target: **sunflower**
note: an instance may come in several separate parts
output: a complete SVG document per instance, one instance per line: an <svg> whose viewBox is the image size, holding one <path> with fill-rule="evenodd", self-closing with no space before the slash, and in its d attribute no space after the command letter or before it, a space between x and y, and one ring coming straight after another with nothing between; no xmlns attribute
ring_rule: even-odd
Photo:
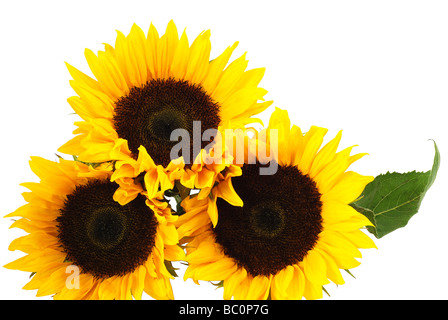
<svg viewBox="0 0 448 320"><path fill-rule="evenodd" d="M267 142L268 150L275 150L274 145L277 140L278 152L270 153L270 159L278 164L274 174L260 174L262 168L266 167L266 157L256 155L256 161L248 161L249 157L245 156L245 163L241 165L241 174L223 180L214 188L215 208L210 210L211 201L204 197L191 196L185 199L182 204L186 212L177 222L179 237L189 241L187 248L188 267L184 279L192 278L197 284L199 280L210 281L222 281L225 299L302 299L317 299L322 297L323 286L331 281L338 285L345 283L339 269L352 269L361 263L356 259L361 257L360 248L374 248L376 244L360 229L372 223L349 205L360 195L364 188L373 178L346 169L365 154L350 155L352 147L336 152L341 138L341 133L322 147L326 129L313 126L304 135L296 125L291 127L287 111L276 109L271 116L268 128L260 132L257 139ZM218 216L216 226L211 222L209 213L215 209ZM274 140L273 132L279 138Z"/></svg>
<svg viewBox="0 0 448 320"><path fill-rule="evenodd" d="M54 299L141 299L143 291L156 299L174 299L170 281L173 277L169 261L182 259L185 253L178 245L177 233L174 224L176 217L172 216L167 204L156 200L151 201L141 194L132 201L122 206L112 199L118 185L110 180L111 173L110 166L104 165L94 169L90 166L77 161L62 160L55 162L38 157L32 157L30 164L32 170L40 179L40 183L23 183L31 191L23 194L28 203L6 217L22 217L13 223L11 227L21 228L29 234L12 241L8 249L23 251L26 255L5 265L6 268L32 272L31 280L25 285L23 289L37 290L37 296L53 295Z"/></svg>
<svg viewBox="0 0 448 320"><path fill-rule="evenodd" d="M96 55L90 49L85 51L86 59L95 79L66 64L73 79L70 84L78 95L69 98L68 102L83 121L76 122L75 137L59 148L60 152L78 156L81 162L98 163L117 160L117 181L122 189L121 198L128 200L137 192L129 179L146 173L140 163L144 162L151 168L147 178L140 179L163 189L173 188L173 179L187 175L183 180L188 186L204 185L203 181L211 174L203 167L200 152L210 141L202 141L203 133L209 129L216 129L220 126L241 126L257 120L250 117L266 109L272 102L263 100L266 90L257 86L264 75L264 67L246 70L248 63L244 54L229 64L229 60L238 43L234 43L215 59L210 59L211 44L209 31L202 32L190 46L185 30L180 37L175 24L170 20L164 35L160 36L152 23L146 35L135 23L127 37L119 31L114 46L106 44L105 49ZM177 156L183 161L172 164L173 157L170 152L178 142L171 139L174 129L183 129L191 139L188 150ZM157 170L159 179L150 179Z"/></svg>

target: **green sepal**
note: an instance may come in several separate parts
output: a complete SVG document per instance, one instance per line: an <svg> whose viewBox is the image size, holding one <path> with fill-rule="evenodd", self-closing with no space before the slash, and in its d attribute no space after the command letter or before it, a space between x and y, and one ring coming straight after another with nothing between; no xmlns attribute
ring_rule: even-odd
<svg viewBox="0 0 448 320"><path fill-rule="evenodd" d="M164 259L164 263L167 270L173 277L178 277L178 274L177 276L176 270L178 270L178 268L174 268L171 261L165 260Z"/></svg>
<svg viewBox="0 0 448 320"><path fill-rule="evenodd" d="M216 287L216 289L224 287L224 280L222 280L216 283L210 281L210 283Z"/></svg>
<svg viewBox="0 0 448 320"><path fill-rule="evenodd" d="M348 269L344 269L344 271L345 271L351 276L355 279L357 278L351 273L352 272Z"/></svg>
<svg viewBox="0 0 448 320"><path fill-rule="evenodd" d="M82 163L95 169L104 163L108 163L113 166L113 172L115 169L115 164L116 160L107 161L103 162L85 162L78 159L78 156L74 155L72 155L74 161L76 161ZM60 159L64 159L57 154L56 154Z"/></svg>

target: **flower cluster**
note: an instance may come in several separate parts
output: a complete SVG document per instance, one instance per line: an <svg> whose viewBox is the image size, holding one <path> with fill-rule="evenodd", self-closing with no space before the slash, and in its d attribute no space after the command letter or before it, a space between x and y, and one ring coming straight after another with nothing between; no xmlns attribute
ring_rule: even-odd
<svg viewBox="0 0 448 320"><path fill-rule="evenodd" d="M32 276L25 289L37 289L37 296L50 295L57 299L141 299L143 292L156 299L174 299L171 281L177 276L172 262L185 260L187 267L184 279L216 281L223 287L223 299L317 299L322 297L323 286L331 282L340 285L344 283L341 271L359 266L360 249L375 248L374 242L362 229L376 226L355 203L374 179L349 170L350 165L366 154L352 154L352 146L339 151L341 132L325 144L326 129L314 126L304 131L290 123L287 111L276 108L272 113L268 125L262 129L255 129L253 124L262 122L255 117L273 103L263 99L268 91L258 86L264 74L264 68L247 70L248 62L245 56L229 61L238 43L231 45L215 58L211 57L210 31L203 32L190 44L185 31L179 36L175 23L169 22L165 34L160 36L152 24L146 34L135 24L127 37L119 31L114 46L106 44L103 52L84 51L94 79L67 63L68 70L73 79L70 83L76 94L67 100L81 120L75 123L74 137L58 149L60 153L73 156L73 160L60 159L56 162L33 156L29 164L41 182L22 184L31 191L24 193L26 204L6 217L21 217L11 225L25 230L28 234L13 241L8 249L24 251L26 255L8 264L6 268L32 272Z"/></svg>

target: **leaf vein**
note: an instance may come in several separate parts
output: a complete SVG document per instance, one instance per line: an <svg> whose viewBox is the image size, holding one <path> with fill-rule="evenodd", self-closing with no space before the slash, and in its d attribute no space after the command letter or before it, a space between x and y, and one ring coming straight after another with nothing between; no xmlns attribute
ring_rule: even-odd
<svg viewBox="0 0 448 320"><path fill-rule="evenodd" d="M376 215L374 216L379 216L385 213L392 211L401 207L414 201L418 200L421 196L422 195L419 195L407 201L387 210L382 211L374 214Z"/></svg>
<svg viewBox="0 0 448 320"><path fill-rule="evenodd" d="M382 198L376 205L372 210L374 212L381 203L385 200L395 191L399 189L412 181L417 179L417 177L416 177L404 182L388 192L387 194L382 197Z"/></svg>

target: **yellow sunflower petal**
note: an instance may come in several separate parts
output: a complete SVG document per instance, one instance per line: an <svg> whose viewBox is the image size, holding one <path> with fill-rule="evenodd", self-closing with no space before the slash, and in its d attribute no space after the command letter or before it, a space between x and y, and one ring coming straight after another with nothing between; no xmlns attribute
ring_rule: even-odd
<svg viewBox="0 0 448 320"><path fill-rule="evenodd" d="M59 263L56 270L49 270L51 274L47 274L43 281L35 287L28 286L33 282L31 280L23 289L38 289L36 296L44 296L54 294L62 290L66 285L68 275L65 268L61 267ZM32 280L36 277L37 273Z"/></svg>
<svg viewBox="0 0 448 320"><path fill-rule="evenodd" d="M297 280L292 278L294 278L294 267L291 265L281 270L275 275L273 276L271 286L271 295L272 299L278 300L282 300L287 298L286 292L288 287L292 282Z"/></svg>
<svg viewBox="0 0 448 320"><path fill-rule="evenodd" d="M246 59L246 55L245 54L235 60L228 66L226 68L222 74L221 78L214 91L212 97L217 101L223 101L229 97L235 90L235 84L238 82L244 71L247 68L248 62Z"/></svg>
<svg viewBox="0 0 448 320"><path fill-rule="evenodd" d="M336 284L341 285L345 283L345 282L338 267L336 263L326 252L317 248L315 249L325 261L326 265L326 271L328 279L329 279Z"/></svg>
<svg viewBox="0 0 448 320"><path fill-rule="evenodd" d="M241 199L236 192L233 187L231 179L227 179L229 180L224 181L218 185L217 189L219 193L221 198L222 198L234 206L243 206L243 203Z"/></svg>
<svg viewBox="0 0 448 320"><path fill-rule="evenodd" d="M209 76L204 79L202 83L203 87L209 92L213 93L220 79L220 75L224 69L228 62L233 52L237 46L239 42L235 42L233 45L226 48L224 52L219 56L210 62L209 71Z"/></svg>
<svg viewBox="0 0 448 320"><path fill-rule="evenodd" d="M342 135L342 131L339 131L336 137L323 147L317 154L313 161L312 166L309 173L312 178L314 178L326 164L330 162L334 159L338 145L339 145Z"/></svg>
<svg viewBox="0 0 448 320"><path fill-rule="evenodd" d="M292 280L287 288L287 298L290 299L297 300L301 300L303 296L305 289L305 285L306 281L304 273L301 268L297 265L293 265L294 271L293 278Z"/></svg>
<svg viewBox="0 0 448 320"><path fill-rule="evenodd" d="M132 277L132 283L131 292L135 299L140 300L142 299L143 290L145 287L145 281L146 271L145 266L141 265L137 267L137 269L133 272Z"/></svg>
<svg viewBox="0 0 448 320"><path fill-rule="evenodd" d="M308 300L314 300L321 299L323 296L323 292L322 287L320 284L316 284L312 282L310 282L307 278L305 281L305 288L303 296Z"/></svg>
<svg viewBox="0 0 448 320"><path fill-rule="evenodd" d="M325 261L322 257L318 252L314 250L310 250L306 256L303 261L304 268L304 272L308 280L313 283L322 285L328 283L326 275L326 265Z"/></svg>
<svg viewBox="0 0 448 320"><path fill-rule="evenodd" d="M225 258L209 263L204 266L204 265L197 266L195 269L195 279L198 279L206 281L219 281L228 278L232 273L236 271L237 267L233 259L229 258Z"/></svg>
<svg viewBox="0 0 448 320"><path fill-rule="evenodd" d="M172 287L169 279L163 278L155 278L147 276L145 279L145 286L144 291L148 294L155 299L160 300L173 300L174 298Z"/></svg>
<svg viewBox="0 0 448 320"><path fill-rule="evenodd" d="M322 195L322 199L327 200L333 199L344 203L348 204L356 200L362 192L367 184L374 180L372 176L363 176L355 172L350 171L345 173L336 185L330 190L326 193Z"/></svg>
<svg viewBox="0 0 448 320"><path fill-rule="evenodd" d="M246 298L246 299L251 300L264 300L268 297L269 293L271 278L272 277L259 276L257 276L252 278Z"/></svg>
<svg viewBox="0 0 448 320"><path fill-rule="evenodd" d="M234 294L234 292L246 278L247 277L247 273L245 269L243 268L238 268L237 270L226 279L225 278L224 292L224 296L223 296L225 300L230 300Z"/></svg>
<svg viewBox="0 0 448 320"><path fill-rule="evenodd" d="M193 83L202 83L203 79L208 72L210 56L211 45L210 40L210 31L205 31L194 40L191 46L190 50L189 63L188 63L185 75L185 79L189 80Z"/></svg>
<svg viewBox="0 0 448 320"><path fill-rule="evenodd" d="M327 129L314 126L312 126L309 131L305 134L304 139L304 143L306 146L298 166L301 171L305 174L308 174L313 161L317 153L323 142L324 137L328 131Z"/></svg>

